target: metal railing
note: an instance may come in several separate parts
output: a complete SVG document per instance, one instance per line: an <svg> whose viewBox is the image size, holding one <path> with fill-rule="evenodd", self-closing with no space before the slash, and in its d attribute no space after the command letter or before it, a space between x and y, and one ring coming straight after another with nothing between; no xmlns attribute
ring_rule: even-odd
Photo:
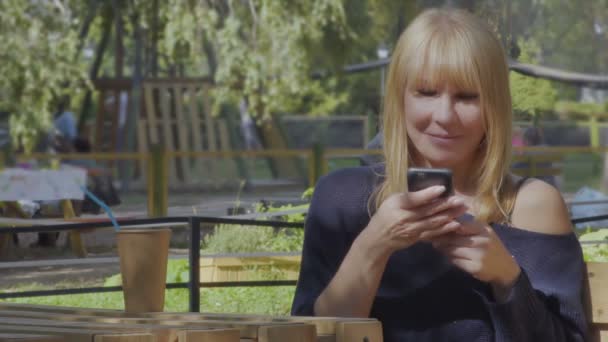
<svg viewBox="0 0 608 342"><path fill-rule="evenodd" d="M187 224L190 232L189 257L189 281L185 283L167 283L167 289L187 288L189 292L189 311L194 312L200 312L200 288L247 286L278 286L295 285L296 281L288 280L240 281L214 282L200 282L200 258L201 224L228 224L271 227L278 228L290 228L303 229L305 224L280 221L268 221L244 219L197 216L190 217L169 217L138 219L118 219L118 223L122 228L149 225L162 225L163 228L173 223ZM0 293L0 299L72 294L111 292L117 292L122 290L122 286L114 286L110 287L96 287L74 288ZM13 228L0 228L0 233L55 232L77 230L89 230L95 228L106 228L110 226L107 222L94 222L90 223L72 223L41 226L33 226Z"/></svg>
<svg viewBox="0 0 608 342"><path fill-rule="evenodd" d="M200 282L200 258L201 224L226 224L303 229L305 223L298 223L279 221L267 221L220 217L193 216L189 217L169 217L138 219L121 219L117 220L121 228L148 225L167 226L164 224L187 224L190 232L189 239L189 282L165 284L167 289L174 289L187 288L189 292L189 312L200 312L200 288L225 287L232 287L243 286L247 287L260 286L295 286L297 281L291 280L232 281L218 282ZM122 291L122 286L109 286L105 287L93 287L27 291L4 293L0 293L1 299L73 294L112 292ZM91 223L72 223L43 226L33 226L13 228L0 228L0 233L51 232L78 230L89 230L93 228L109 228L108 222L93 222ZM603 215L571 219L572 224L604 220L608 219L608 214ZM580 242L584 244L601 244L608 243L608 240Z"/></svg>

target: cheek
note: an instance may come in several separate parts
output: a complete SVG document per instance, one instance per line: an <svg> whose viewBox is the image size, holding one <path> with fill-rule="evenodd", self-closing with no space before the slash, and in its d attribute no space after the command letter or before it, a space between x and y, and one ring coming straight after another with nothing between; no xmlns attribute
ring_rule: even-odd
<svg viewBox="0 0 608 342"><path fill-rule="evenodd" d="M407 113L405 120L408 129L416 129L422 131L432 122L432 106L427 102L419 100L406 101L405 109L405 113Z"/></svg>
<svg viewBox="0 0 608 342"><path fill-rule="evenodd" d="M462 125L468 129L471 129L475 131L483 131L484 121L483 114L479 105L477 104L468 104L458 104L456 107L456 111L458 112L460 121Z"/></svg>

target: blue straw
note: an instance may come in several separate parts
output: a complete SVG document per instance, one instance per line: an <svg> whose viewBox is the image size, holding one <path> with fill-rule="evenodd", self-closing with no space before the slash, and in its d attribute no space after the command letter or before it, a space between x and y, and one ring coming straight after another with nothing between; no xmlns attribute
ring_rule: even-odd
<svg viewBox="0 0 608 342"><path fill-rule="evenodd" d="M88 190L85 186L81 185L80 187L83 191L86 196L87 196L104 210L109 217L116 231L120 231L120 227L117 222L112 212L112 211L107 204L106 204L100 199Z"/></svg>

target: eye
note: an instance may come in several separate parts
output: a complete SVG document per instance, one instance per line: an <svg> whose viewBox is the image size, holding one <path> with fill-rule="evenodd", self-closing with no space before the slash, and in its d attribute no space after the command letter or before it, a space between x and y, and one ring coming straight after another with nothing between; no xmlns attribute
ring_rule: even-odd
<svg viewBox="0 0 608 342"><path fill-rule="evenodd" d="M479 98L479 94L475 93L457 93L456 96L457 99L464 101L473 101Z"/></svg>
<svg viewBox="0 0 608 342"><path fill-rule="evenodd" d="M419 95L426 97L433 97L437 95L438 93L436 90L432 89L417 89L416 92Z"/></svg>

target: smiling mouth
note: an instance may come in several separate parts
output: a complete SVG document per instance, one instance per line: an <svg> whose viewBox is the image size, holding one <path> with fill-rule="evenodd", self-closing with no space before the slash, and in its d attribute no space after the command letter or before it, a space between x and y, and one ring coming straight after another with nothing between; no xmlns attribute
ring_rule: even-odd
<svg viewBox="0 0 608 342"><path fill-rule="evenodd" d="M426 133L433 138L449 140L451 139L455 139L459 137L460 136L443 135L430 134Z"/></svg>

